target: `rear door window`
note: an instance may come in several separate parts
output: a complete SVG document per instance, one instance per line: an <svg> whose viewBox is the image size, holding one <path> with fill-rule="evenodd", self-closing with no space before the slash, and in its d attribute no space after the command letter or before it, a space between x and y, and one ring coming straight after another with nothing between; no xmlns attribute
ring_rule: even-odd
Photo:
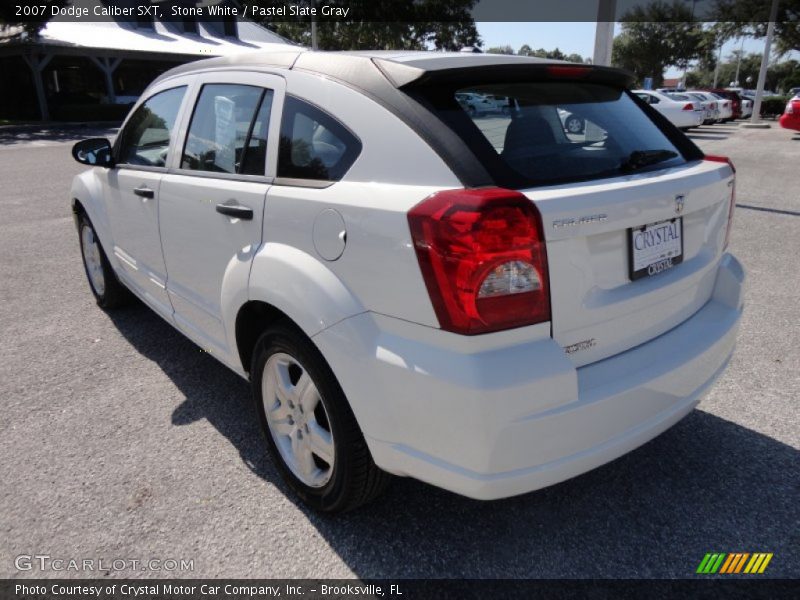
<svg viewBox="0 0 800 600"><path fill-rule="evenodd" d="M684 163L685 159L665 134L625 91L601 84L577 82L542 81L479 85L446 89L427 89L427 104L433 107L439 117L455 131L486 166L499 184L518 188L616 176L627 173L675 166ZM504 98L490 111L471 111L462 99L468 97Z"/></svg>
<svg viewBox="0 0 800 600"><path fill-rule="evenodd" d="M206 84L201 90L189 129L181 162L181 169L233 174L265 175L267 134L273 91L254 86L231 84Z"/></svg>

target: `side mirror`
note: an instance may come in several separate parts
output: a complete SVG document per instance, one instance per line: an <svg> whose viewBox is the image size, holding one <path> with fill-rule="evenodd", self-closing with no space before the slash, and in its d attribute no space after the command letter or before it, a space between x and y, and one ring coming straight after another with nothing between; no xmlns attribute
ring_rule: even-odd
<svg viewBox="0 0 800 600"><path fill-rule="evenodd" d="M113 167L112 148L110 142L104 138L92 138L76 143L72 149L72 156L79 163L91 166Z"/></svg>

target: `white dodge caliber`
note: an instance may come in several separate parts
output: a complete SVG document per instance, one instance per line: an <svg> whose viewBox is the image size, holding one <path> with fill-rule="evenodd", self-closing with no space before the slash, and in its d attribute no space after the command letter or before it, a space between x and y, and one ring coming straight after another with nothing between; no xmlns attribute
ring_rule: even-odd
<svg viewBox="0 0 800 600"><path fill-rule="evenodd" d="M200 61L169 71L152 84L131 112L112 146L106 139L85 140L73 147L74 158L92 167L75 178L71 196L86 273L99 306L112 310L133 295L251 384L255 410L275 461L298 496L319 511L352 509L378 495L393 475L410 476L476 499L497 499L548 486L606 463L648 441L687 415L722 371L732 354L743 304L743 268L726 250L734 208L734 168L726 158L705 155L666 119L628 90L633 80L625 71L529 58L456 53L327 53L296 51ZM508 114L470 114L458 100L464 93L509 98ZM573 114L585 124L580 132L566 131L561 113Z"/></svg>

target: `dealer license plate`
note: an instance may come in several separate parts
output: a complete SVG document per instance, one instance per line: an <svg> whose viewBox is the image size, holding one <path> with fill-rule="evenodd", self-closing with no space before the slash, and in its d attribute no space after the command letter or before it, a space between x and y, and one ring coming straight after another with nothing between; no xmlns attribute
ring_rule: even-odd
<svg viewBox="0 0 800 600"><path fill-rule="evenodd" d="M629 275L631 280L655 275L670 269L683 261L683 229L682 216L676 218L629 229Z"/></svg>

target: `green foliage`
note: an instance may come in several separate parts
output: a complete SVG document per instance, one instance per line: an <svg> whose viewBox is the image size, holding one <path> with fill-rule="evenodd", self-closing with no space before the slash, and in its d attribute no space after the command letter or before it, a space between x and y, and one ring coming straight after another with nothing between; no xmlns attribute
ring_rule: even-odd
<svg viewBox="0 0 800 600"><path fill-rule="evenodd" d="M773 64L768 67L765 85L766 90L784 92L793 87L800 86L800 63L796 60L788 60ZM756 87L762 56L754 53L742 57L739 73L739 82L741 87L752 89ZM736 80L736 74L738 51L734 51L719 67L718 82L720 86L726 87ZM708 87L713 85L714 75L713 69L709 70L699 68L687 74L687 86L696 87Z"/></svg>
<svg viewBox="0 0 800 600"><path fill-rule="evenodd" d="M478 0L399 0L395 2L375 2L371 0L326 0L325 5L350 8L350 14L361 19L320 19L317 24L318 48L324 50L358 50L381 49L414 50L431 48L450 50L459 50L466 46L482 46L470 11ZM311 47L311 24L308 18L287 18L286 22L264 19L262 23L277 33L299 44ZM264 7L285 5L283 0L261 0L258 4Z"/></svg>
<svg viewBox="0 0 800 600"><path fill-rule="evenodd" d="M557 46L554 50L546 50L542 47L534 51L529 44L524 44L519 50L517 54L521 56L528 56L553 59L558 60L565 60L578 63L584 63L585 59L581 55L574 53L568 55L564 54Z"/></svg>
<svg viewBox="0 0 800 600"><path fill-rule="evenodd" d="M661 86L664 70L669 66L686 67L691 60L698 58L708 42L700 24L692 21L692 14L689 6L676 2L672 4L657 1L650 4L634 7L623 16L621 34L615 38L612 53L612 63L635 73L640 80L649 77L653 78L655 87Z"/></svg>
<svg viewBox="0 0 800 600"><path fill-rule="evenodd" d="M762 99L760 114L763 117L775 117L780 115L784 112L786 105L789 101L789 97L776 96Z"/></svg>
<svg viewBox="0 0 800 600"><path fill-rule="evenodd" d="M69 0L36 0L35 5L45 7L44 15L28 17L25 21L18 21L15 5L20 3L7 2L0 5L0 32L12 29L19 29L14 37L26 37L31 40L37 39L40 31L50 19L51 11L51 7L63 8L69 4Z"/></svg>
<svg viewBox="0 0 800 600"><path fill-rule="evenodd" d="M498 47L491 47L486 50L486 52L492 54L496 54L513 55L515 50L509 45Z"/></svg>
<svg viewBox="0 0 800 600"><path fill-rule="evenodd" d="M727 39L744 35L759 37L765 37L771 4L770 0L716 0L713 18L720 23L719 28L724 31ZM800 50L800 0L780 0L778 7L778 12L775 31L776 47L780 54L785 54L793 50Z"/></svg>

